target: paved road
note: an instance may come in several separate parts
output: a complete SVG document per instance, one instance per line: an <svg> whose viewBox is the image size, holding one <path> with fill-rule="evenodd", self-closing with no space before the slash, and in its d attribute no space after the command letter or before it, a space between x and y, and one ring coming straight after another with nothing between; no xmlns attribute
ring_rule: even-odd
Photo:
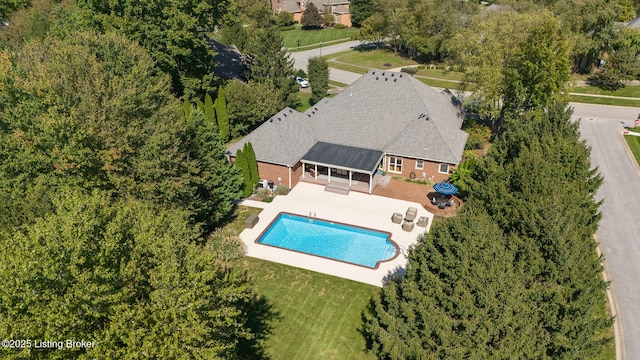
<svg viewBox="0 0 640 360"><path fill-rule="evenodd" d="M351 41L347 42L323 47L321 48L304 51L290 53L291 57L294 61L294 67L296 70L301 69L307 72L308 60L309 58L317 56L333 54L339 52L349 50L361 44L361 41Z"/></svg>
<svg viewBox="0 0 640 360"><path fill-rule="evenodd" d="M640 108L607 106L574 103L574 119L580 119L580 130L583 137L592 148L591 156L593 165L598 167L604 181L596 196L597 199L605 199L601 209L603 215L598 233L606 261L606 266L612 282L611 288L614 294L618 315L617 321L624 341L620 349L624 357L617 357L631 360L640 359L640 220L640 175L626 151L618 133L626 126L633 126L633 121L640 112Z"/></svg>

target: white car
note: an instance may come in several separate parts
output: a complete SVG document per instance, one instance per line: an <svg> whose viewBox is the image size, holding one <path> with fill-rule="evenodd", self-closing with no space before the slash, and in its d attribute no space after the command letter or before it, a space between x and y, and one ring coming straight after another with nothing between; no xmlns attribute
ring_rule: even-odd
<svg viewBox="0 0 640 360"><path fill-rule="evenodd" d="M296 77L295 79L297 83L298 83L300 87L305 88L309 87L309 84L304 78L300 77Z"/></svg>

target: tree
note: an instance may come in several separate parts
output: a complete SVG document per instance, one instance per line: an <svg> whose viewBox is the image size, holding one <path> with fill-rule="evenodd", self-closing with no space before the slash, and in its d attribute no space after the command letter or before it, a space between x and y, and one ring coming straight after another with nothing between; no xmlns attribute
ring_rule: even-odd
<svg viewBox="0 0 640 360"><path fill-rule="evenodd" d="M417 243L409 252L407 272L401 280L387 284L379 296L374 297L364 316L364 332L370 348L379 359L430 359L473 358L484 359L541 357L546 340L544 332L539 332L536 325L539 316L535 307L526 298L527 291L522 278L522 270L514 266L515 259L509 248L509 243L517 240L503 235L500 228L484 212L465 209L451 220L433 225L428 235L421 235Z"/></svg>
<svg viewBox="0 0 640 360"><path fill-rule="evenodd" d="M230 126L229 123L229 118L224 90L221 85L218 89L218 94L214 103L215 114L218 130L219 128L219 136L221 140L225 145L229 139Z"/></svg>
<svg viewBox="0 0 640 360"><path fill-rule="evenodd" d="M294 78L295 72L293 66L293 61L283 48L282 43L282 36L276 28L271 27L266 29L261 29L255 34L247 59L247 68L246 75L249 82L268 84L269 91L267 95L271 96L277 103L278 110L287 106L295 108L298 103L298 86Z"/></svg>
<svg viewBox="0 0 640 360"><path fill-rule="evenodd" d="M637 78L640 73L640 62L637 57L640 53L640 33L625 26L622 26L613 31L606 42L608 45L605 50L607 57L601 71L592 76L591 79L596 85L608 90L617 90L625 86L625 82Z"/></svg>
<svg viewBox="0 0 640 360"><path fill-rule="evenodd" d="M255 153L251 142L245 143L243 154L246 158L246 161L248 166L251 182L252 188L255 188L258 184L260 180L257 161Z"/></svg>
<svg viewBox="0 0 640 360"><path fill-rule="evenodd" d="M309 1L306 6L304 10L302 15L301 22L303 29L316 29L321 28L324 21L322 17L319 13L318 9L313 2Z"/></svg>
<svg viewBox="0 0 640 360"><path fill-rule="evenodd" d="M373 0L351 0L349 8L351 15L352 24L357 27L360 27L365 20L374 14L376 10L375 1Z"/></svg>
<svg viewBox="0 0 640 360"><path fill-rule="evenodd" d="M29 0L0 0L0 20L8 20L15 11L20 9L25 8L29 5Z"/></svg>
<svg viewBox="0 0 640 360"><path fill-rule="evenodd" d="M239 81L231 81L225 86L225 91L229 115L231 137L234 138L245 135L268 118L281 110L281 101L273 96L276 91L271 83L263 83L251 81L247 84Z"/></svg>
<svg viewBox="0 0 640 360"><path fill-rule="evenodd" d="M184 95L188 98L194 98L207 92L216 92L216 80L211 70L215 65L212 51L207 42L205 34L214 32L225 16L229 8L227 0L190 0L166 3L160 6L154 2L121 0L107 2L84 0L75 0L81 9L90 11L82 14L90 14L87 22L95 24L97 30L115 30L140 43L151 55L159 69L171 75L173 92L179 96Z"/></svg>
<svg viewBox="0 0 640 360"><path fill-rule="evenodd" d="M493 132L498 132L504 119L510 114L518 115L525 111L542 109L564 94L569 74L568 51L568 44L562 33L558 20L548 12L541 12L535 16L515 14L510 13L490 14L476 18L476 22L469 26L452 41L452 49L457 55L458 64L465 70L467 84L473 84L474 91L467 101L474 104L479 114L493 119Z"/></svg>
<svg viewBox="0 0 640 360"><path fill-rule="evenodd" d="M328 64L324 58L320 57L311 57L308 62L308 68L309 80L312 85L312 92L311 103L315 104L321 100L326 96L329 85L328 83L329 79L329 69Z"/></svg>
<svg viewBox="0 0 640 360"><path fill-rule="evenodd" d="M93 348L34 349L35 344L23 349L0 349L2 356L11 359L36 357L45 359L74 358L187 358L203 356L210 358L233 358L239 342L253 337L243 314L252 297L246 286L246 279L218 266L214 253L195 244L200 232L188 222L188 212L177 209L159 207L133 200L112 200L111 193L96 191L89 194L65 188L53 197L54 212L10 234L0 234L0 242L5 250L0 253L0 273L9 280L0 285L0 329L11 338L64 341L70 339L96 342Z"/></svg>
<svg viewBox="0 0 640 360"><path fill-rule="evenodd" d="M245 153L246 147L242 149L237 149L235 156L235 166L243 176L243 196L246 197L252 194L253 189L250 170L246 152Z"/></svg>
<svg viewBox="0 0 640 360"><path fill-rule="evenodd" d="M370 41L379 47L383 44L384 40L389 34L389 27L387 19L384 15L379 13L375 13L375 14L369 17L362 22L360 32L360 37L364 40Z"/></svg>
<svg viewBox="0 0 640 360"><path fill-rule="evenodd" d="M215 114L216 114L214 102L211 96L208 92L205 96L204 107L202 110L204 117L205 121L210 124L214 124L218 126Z"/></svg>
<svg viewBox="0 0 640 360"><path fill-rule="evenodd" d="M169 93L169 76L157 72L150 57L141 47L117 34L77 33L64 39L47 38L45 42L31 40L15 50L3 51L0 81L0 126L6 131L0 132L0 153L3 159L0 170L0 197L9 199L32 198L26 194L45 185L49 188L71 184L87 189L102 189L126 198L141 198L165 206L179 206L192 212L192 221L205 223L204 228L210 230L233 209L233 201L239 197L239 177L225 158L224 148L215 131L193 123L189 124L182 113L193 112L189 103L186 109ZM38 210L28 205L24 211Z"/></svg>

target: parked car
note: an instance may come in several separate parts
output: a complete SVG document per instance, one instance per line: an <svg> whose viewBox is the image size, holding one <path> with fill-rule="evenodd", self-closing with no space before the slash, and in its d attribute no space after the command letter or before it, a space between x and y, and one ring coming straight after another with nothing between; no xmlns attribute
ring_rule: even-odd
<svg viewBox="0 0 640 360"><path fill-rule="evenodd" d="M301 88L305 88L309 87L309 84L304 78L300 77L296 77L295 79L297 83L298 83Z"/></svg>

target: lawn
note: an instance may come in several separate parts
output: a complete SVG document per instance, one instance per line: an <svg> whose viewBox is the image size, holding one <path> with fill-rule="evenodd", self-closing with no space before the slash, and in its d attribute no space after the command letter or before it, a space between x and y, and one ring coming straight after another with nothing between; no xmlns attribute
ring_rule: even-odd
<svg viewBox="0 0 640 360"><path fill-rule="evenodd" d="M588 94L592 94L614 96L627 97L636 98L640 98L640 86L627 86L622 89L615 91L606 91L594 86L581 86L577 87L574 87L569 90L573 93Z"/></svg>
<svg viewBox="0 0 640 360"><path fill-rule="evenodd" d="M636 136L632 136L626 135L624 136L634 156L637 163L640 164L640 137ZM630 129L630 131L634 131L634 129ZM640 128L636 130L640 132Z"/></svg>
<svg viewBox="0 0 640 360"><path fill-rule="evenodd" d="M356 282L253 258L246 257L236 262L237 268L247 271L254 289L276 314L276 318L272 323L272 333L265 343L266 353L272 360L307 359L375 359L373 354L365 352L365 340L359 332L361 324L361 313L366 307L371 297L379 292L379 288Z"/></svg>
<svg viewBox="0 0 640 360"><path fill-rule="evenodd" d="M315 45L321 42L334 44L342 41L348 41L357 36L359 30L353 28L341 29L329 28L318 30L303 30L299 27L293 30L285 31L281 32L283 39L283 46L290 51L296 51L298 47L298 40L299 42L300 50L307 50L311 49L310 45Z"/></svg>
<svg viewBox="0 0 640 360"><path fill-rule="evenodd" d="M264 343L265 350L271 360L306 359L359 359L363 360L376 359L372 354L365 352L365 340L359 332L361 325L361 315L368 304L370 298L380 291L378 287L271 262L248 257L244 257L234 262L234 267L239 271L246 271L251 281L251 286L257 294L262 307L260 313L265 314L270 313L268 326L272 331ZM230 221L226 226L239 234L244 229L244 222L252 213L259 213L262 209L238 205Z"/></svg>
<svg viewBox="0 0 640 360"><path fill-rule="evenodd" d="M587 103L594 104L606 105L621 106L636 107L640 107L640 100L631 100L621 99L607 98L588 96L570 95L569 98L571 102Z"/></svg>

